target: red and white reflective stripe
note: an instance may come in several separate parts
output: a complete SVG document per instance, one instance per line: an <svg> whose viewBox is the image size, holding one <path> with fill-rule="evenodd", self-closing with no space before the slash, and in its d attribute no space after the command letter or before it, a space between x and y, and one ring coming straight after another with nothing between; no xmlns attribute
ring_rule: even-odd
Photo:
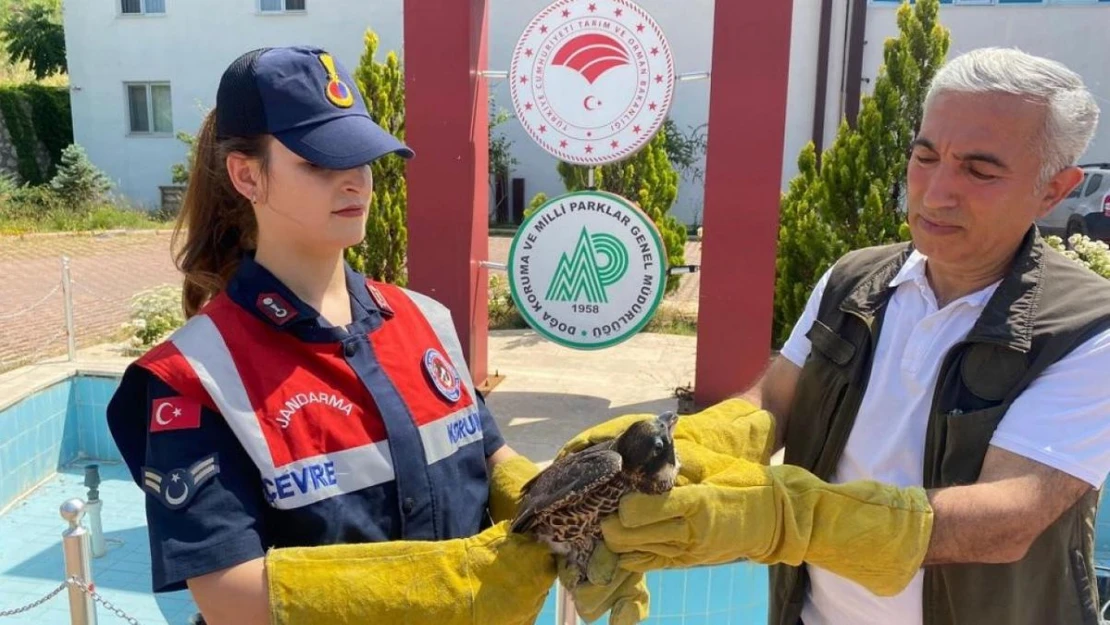
<svg viewBox="0 0 1110 625"><path fill-rule="evenodd" d="M207 315L197 315L169 339L185 358L242 445L259 469L274 506L283 509L296 508L340 494L349 493L394 480L394 470L388 444L384 441L296 460L281 467L275 466L268 444L235 363L217 326Z"/></svg>

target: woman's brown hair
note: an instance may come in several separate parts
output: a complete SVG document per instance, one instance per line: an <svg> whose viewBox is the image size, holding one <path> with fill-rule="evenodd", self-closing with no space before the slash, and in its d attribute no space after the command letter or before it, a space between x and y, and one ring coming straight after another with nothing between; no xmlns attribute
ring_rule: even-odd
<svg viewBox="0 0 1110 625"><path fill-rule="evenodd" d="M230 153L237 152L260 160L263 174L267 171L269 138L265 136L222 138L216 137L216 110L207 113L196 138L194 157L180 213L177 219L171 245L176 249L179 238L184 232L185 240L175 256L177 267L184 275L182 302L185 318L191 318L213 297L225 288L236 269L244 251L253 249L256 244L257 226L251 202L235 189L228 174L226 160Z"/></svg>

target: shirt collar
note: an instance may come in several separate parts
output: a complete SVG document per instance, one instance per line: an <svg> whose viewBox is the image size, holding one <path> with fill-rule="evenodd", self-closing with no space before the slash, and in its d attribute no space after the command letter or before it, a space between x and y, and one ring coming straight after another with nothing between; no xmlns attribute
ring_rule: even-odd
<svg viewBox="0 0 1110 625"><path fill-rule="evenodd" d="M927 257L915 248L910 254L899 271L889 283L890 288L895 289L906 282L912 282L935 303L935 296L926 276ZM965 303L973 307L980 308L984 307L1000 283L996 282L954 301L950 305L961 303Z"/></svg>
<svg viewBox="0 0 1110 625"><path fill-rule="evenodd" d="M345 328L332 326L312 307L296 295L270 271L255 260L253 251L248 251L243 256L226 289L227 294L235 303L275 329L292 332L303 340L314 342L339 341L350 334L369 332L381 325L383 316L391 316L391 311L383 312L368 291L365 278L344 261L345 275L352 313L352 323Z"/></svg>

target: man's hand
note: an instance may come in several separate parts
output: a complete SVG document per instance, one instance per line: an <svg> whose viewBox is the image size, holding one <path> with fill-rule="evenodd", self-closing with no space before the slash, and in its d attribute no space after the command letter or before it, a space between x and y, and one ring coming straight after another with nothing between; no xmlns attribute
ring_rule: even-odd
<svg viewBox="0 0 1110 625"><path fill-rule="evenodd" d="M970 485L936 489L928 493L935 514L934 527L924 566L959 563L1007 563L1021 560L1038 536L1091 488L1090 484L1046 465L993 446L988 449L978 483Z"/></svg>

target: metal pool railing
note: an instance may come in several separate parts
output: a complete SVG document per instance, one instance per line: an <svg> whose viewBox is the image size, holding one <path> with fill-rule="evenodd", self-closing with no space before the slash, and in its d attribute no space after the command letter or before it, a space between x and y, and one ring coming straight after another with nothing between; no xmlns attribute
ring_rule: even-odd
<svg viewBox="0 0 1110 625"><path fill-rule="evenodd" d="M97 625L98 621L96 607L97 603L131 625L139 625L138 621L127 614L97 593L91 570L91 547L92 533L81 524L81 518L85 514L86 502L77 497L64 502L60 509L61 515L70 525L62 534L62 546L64 558L64 581L46 595L26 605L14 609L0 610L0 618L18 615L39 607L67 589L71 625Z"/></svg>

